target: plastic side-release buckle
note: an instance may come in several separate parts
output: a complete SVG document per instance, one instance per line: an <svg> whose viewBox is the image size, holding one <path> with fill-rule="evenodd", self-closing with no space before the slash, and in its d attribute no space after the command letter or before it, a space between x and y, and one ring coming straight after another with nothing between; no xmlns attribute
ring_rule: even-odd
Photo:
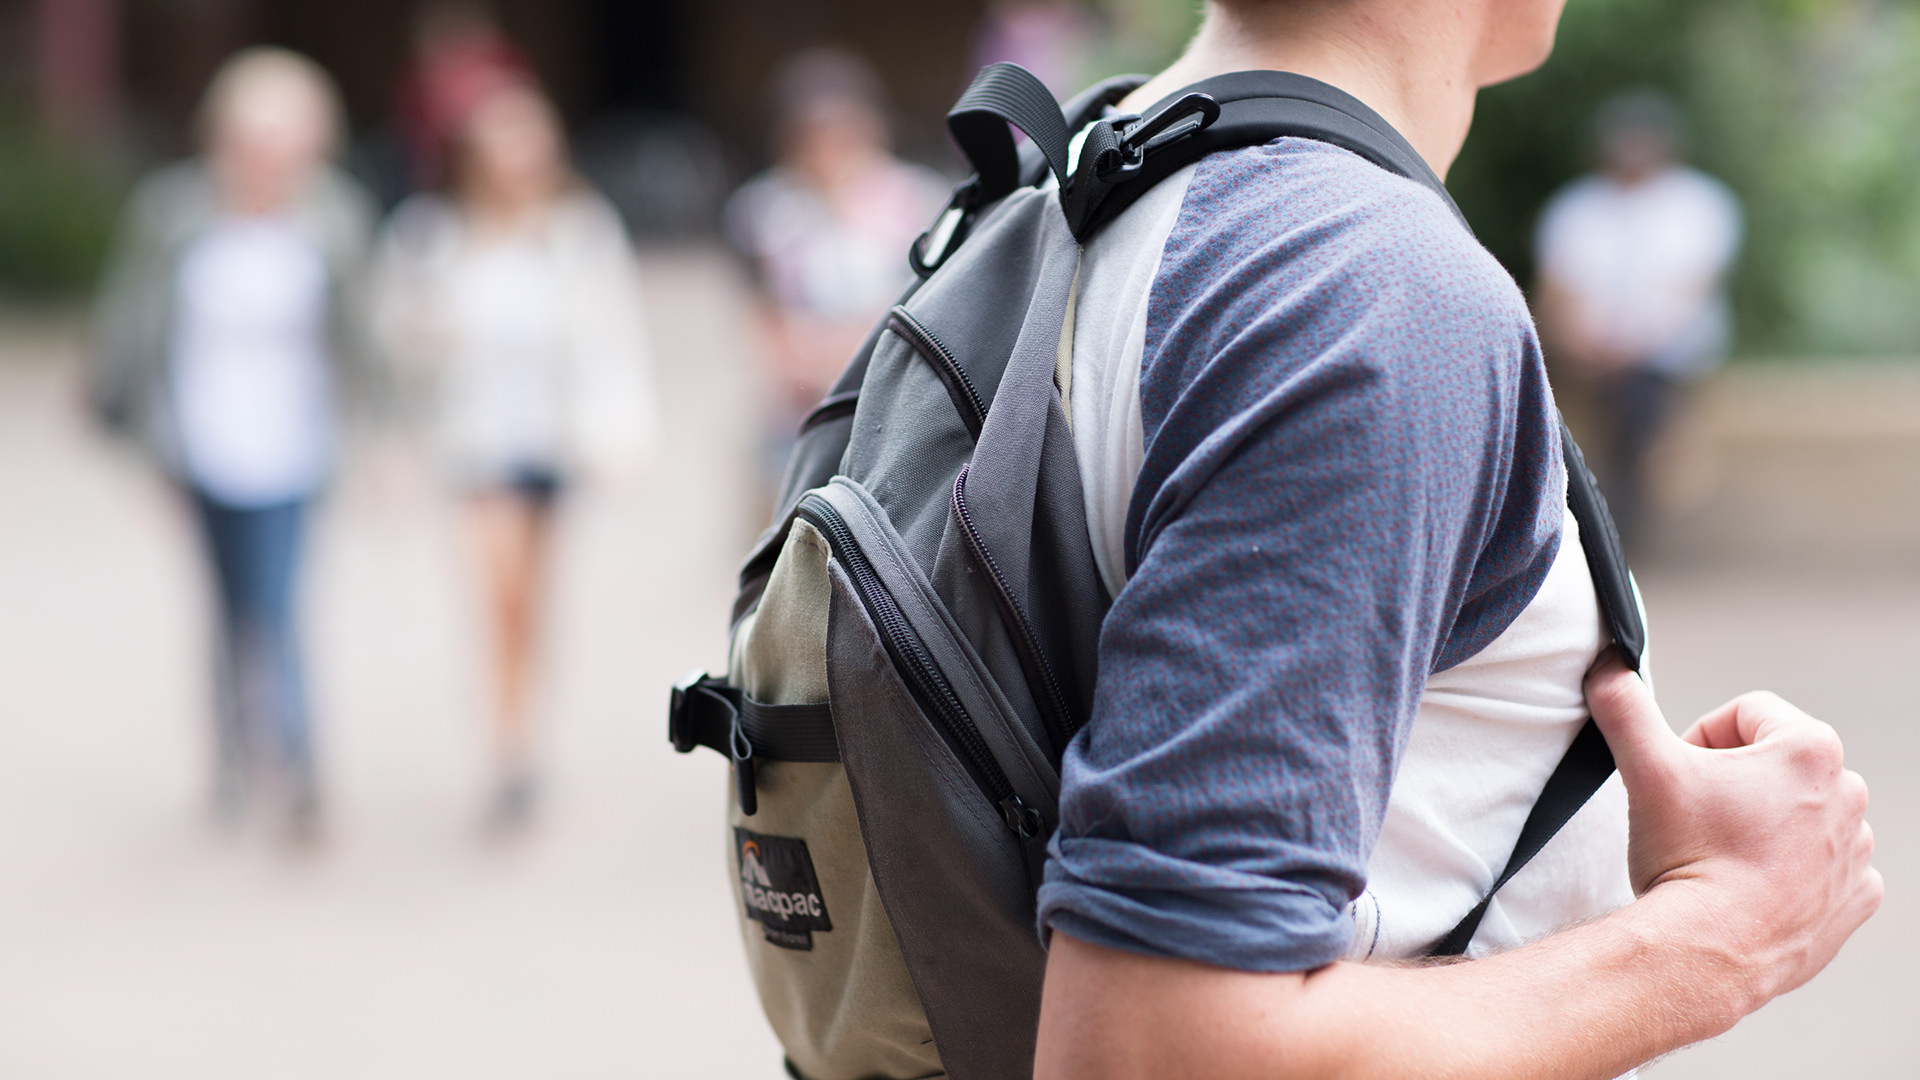
<svg viewBox="0 0 1920 1080"><path fill-rule="evenodd" d="M692 713L693 703L689 697L697 688L710 681L708 674L702 669L695 669L675 684L671 692L669 716L669 739L677 753L688 754L701 745Z"/></svg>
<svg viewBox="0 0 1920 1080"><path fill-rule="evenodd" d="M742 701L739 691L725 681L696 669L674 685L671 695L669 717L669 739L677 752L688 753L703 745L726 755L733 767L741 810L747 816L755 815L757 808L753 746L743 724Z"/></svg>

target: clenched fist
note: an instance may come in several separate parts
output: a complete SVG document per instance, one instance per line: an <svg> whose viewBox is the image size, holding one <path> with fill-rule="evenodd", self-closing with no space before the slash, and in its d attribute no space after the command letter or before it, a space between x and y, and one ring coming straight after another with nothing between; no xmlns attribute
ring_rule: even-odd
<svg viewBox="0 0 1920 1080"><path fill-rule="evenodd" d="M1864 818L1869 796L1863 777L1845 768L1843 746L1834 729L1769 692L1747 693L1701 717L1684 735L1673 735L1645 683L1610 652L1587 677L1589 708L1613 752L1628 791L1630 810L1630 868L1635 891L1686 890L1702 909L1699 925L1739 970L1756 1006L1805 982L1825 966L1855 929L1877 910L1884 890L1880 873L1870 865L1874 836Z"/></svg>

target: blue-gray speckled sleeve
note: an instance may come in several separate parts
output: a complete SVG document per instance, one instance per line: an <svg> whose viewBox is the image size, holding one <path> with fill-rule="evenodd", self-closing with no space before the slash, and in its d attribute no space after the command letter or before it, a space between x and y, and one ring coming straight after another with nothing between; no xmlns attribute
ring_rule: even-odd
<svg viewBox="0 0 1920 1080"><path fill-rule="evenodd" d="M1352 933L1344 908L1362 888L1399 756L1427 676L1484 648L1532 600L1558 549L1563 485L1553 407L1525 302L1511 280L1430 191L1322 143L1283 141L1207 159L1196 172L1153 285L1140 390L1146 451L1126 524L1130 578L1103 628L1094 715L1065 755L1060 826L1040 897L1041 924L1102 945L1255 971L1306 970L1339 958Z"/></svg>

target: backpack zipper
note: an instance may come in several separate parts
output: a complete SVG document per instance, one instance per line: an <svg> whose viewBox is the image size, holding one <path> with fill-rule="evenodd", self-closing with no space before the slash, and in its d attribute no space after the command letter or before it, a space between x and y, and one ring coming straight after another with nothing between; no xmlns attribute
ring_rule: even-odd
<svg viewBox="0 0 1920 1080"><path fill-rule="evenodd" d="M987 410L984 401L970 377L951 352L903 306L896 306L889 311L889 324L914 350L931 364L947 389L970 435L977 440L983 427Z"/></svg>
<svg viewBox="0 0 1920 1080"><path fill-rule="evenodd" d="M971 464L961 469L953 487L952 508L975 559L983 567L994 587L995 598L1030 679L1041 685L1040 704L1049 714L1047 718L1058 752L1062 752L1079 725L1067 703L1051 665L1040 648L1033 628L1013 594L1007 581L974 522L966 502L965 487Z"/></svg>
<svg viewBox="0 0 1920 1080"><path fill-rule="evenodd" d="M803 436L817 426L852 414L857 406L860 392L855 390L828 396L816 405L812 411L803 419L798 433Z"/></svg>
<svg viewBox="0 0 1920 1080"><path fill-rule="evenodd" d="M800 500L795 513L825 533L836 557L843 563L897 666L902 670L949 741L972 768L983 789L1001 813L1004 822L1028 848L1030 866L1035 840L1043 842L1041 814L1019 797L953 689L879 577L838 511L820 495L810 493Z"/></svg>

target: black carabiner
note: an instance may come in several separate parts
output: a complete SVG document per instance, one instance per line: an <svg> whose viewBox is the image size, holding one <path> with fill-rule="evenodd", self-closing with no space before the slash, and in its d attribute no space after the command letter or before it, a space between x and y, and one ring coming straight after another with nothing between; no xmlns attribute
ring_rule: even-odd
<svg viewBox="0 0 1920 1080"><path fill-rule="evenodd" d="M1102 181L1137 171L1144 163L1151 150L1211 126L1220 116L1220 105L1211 95L1195 92L1186 95L1153 115L1142 118L1117 117L1110 121L1116 127L1116 146L1096 162L1096 173Z"/></svg>

